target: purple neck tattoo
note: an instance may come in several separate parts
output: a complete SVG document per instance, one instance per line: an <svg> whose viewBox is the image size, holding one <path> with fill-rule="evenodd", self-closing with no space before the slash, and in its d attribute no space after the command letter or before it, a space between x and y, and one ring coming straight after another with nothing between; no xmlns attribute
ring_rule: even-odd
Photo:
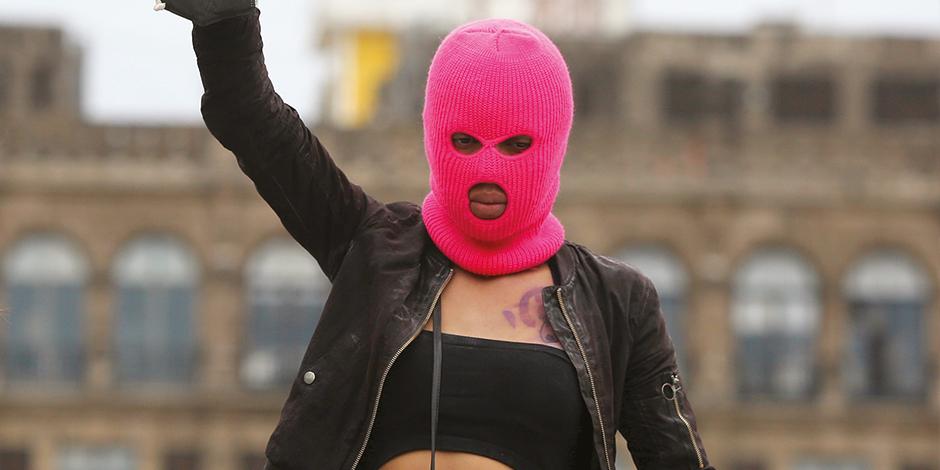
<svg viewBox="0 0 940 470"><path fill-rule="evenodd" d="M526 327L533 328L538 328L539 337L542 342L559 344L558 340L546 318L541 296L542 287L536 287L525 292L521 297L516 305L502 310L502 314L509 324L516 329L517 321L517 317L522 324ZM515 309L518 313L513 313Z"/></svg>

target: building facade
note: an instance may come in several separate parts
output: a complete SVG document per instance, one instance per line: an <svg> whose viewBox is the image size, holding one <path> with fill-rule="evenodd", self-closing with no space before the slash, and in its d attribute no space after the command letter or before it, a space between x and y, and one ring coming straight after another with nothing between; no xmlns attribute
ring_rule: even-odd
<svg viewBox="0 0 940 470"><path fill-rule="evenodd" d="M429 0L412 0L393 2L374 0L354 2L332 0L321 2L315 19L321 32L316 45L329 58L327 79L330 90L321 113L324 122L333 127L356 128L373 122L383 93L382 84L399 70L414 70L416 41L433 39L437 42L457 25L480 18L507 17L531 23L550 34L580 37L617 37L625 35L631 24L630 0L452 0L448 2ZM427 61L422 71L426 73Z"/></svg>
<svg viewBox="0 0 940 470"><path fill-rule="evenodd" d="M726 36L643 32L613 38L557 37L572 74L576 97L575 119L556 209L570 239L640 267L656 284L705 445L716 468L732 470L939 470L940 461L940 40L808 35L789 25L764 25L744 34ZM227 152L200 127L92 125L77 113L77 61L55 29L3 28L0 49L0 447L0 470L256 470L329 287L312 258L292 240ZM421 80L439 37L411 32L400 62L386 73L373 118L357 127L318 126L314 131L351 179L381 200L420 200L428 189L420 126ZM627 447L621 439L617 467L631 468Z"/></svg>

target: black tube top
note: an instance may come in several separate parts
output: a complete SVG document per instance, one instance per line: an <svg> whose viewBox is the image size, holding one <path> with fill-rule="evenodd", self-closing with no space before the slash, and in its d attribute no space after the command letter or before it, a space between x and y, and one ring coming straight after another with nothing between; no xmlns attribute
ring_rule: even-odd
<svg viewBox="0 0 940 470"><path fill-rule="evenodd" d="M474 453L497 460L516 470L554 470L587 468L593 452L591 420L580 394L576 372L564 351L547 345L480 338L442 333L442 365L437 438L437 449ZM372 433L359 467L364 470L375 470L395 456L410 451L430 448L430 402L433 343L433 333L424 329L398 358L386 378Z"/></svg>

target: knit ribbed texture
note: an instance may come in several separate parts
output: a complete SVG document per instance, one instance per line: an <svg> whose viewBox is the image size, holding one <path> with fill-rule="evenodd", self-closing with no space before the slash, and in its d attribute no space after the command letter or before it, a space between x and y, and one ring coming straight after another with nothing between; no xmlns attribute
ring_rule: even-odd
<svg viewBox="0 0 940 470"><path fill-rule="evenodd" d="M506 19L486 19L463 24L446 36L438 48L429 70L423 114L424 144L430 167L430 191L423 203L423 218L431 238L443 253L465 270L484 275L499 275L521 271L542 264L557 251L564 239L564 228L551 212L559 188L560 171L566 149L574 111L571 83L566 63L556 46L539 30L522 22ZM471 213L468 192L474 185L486 182L497 183L507 194L507 207L500 217L490 220L479 219ZM459 154L453 147L451 137L455 131L473 135L484 147L472 155ZM529 135L532 139L532 145L520 154L504 155L494 146L515 135Z"/></svg>

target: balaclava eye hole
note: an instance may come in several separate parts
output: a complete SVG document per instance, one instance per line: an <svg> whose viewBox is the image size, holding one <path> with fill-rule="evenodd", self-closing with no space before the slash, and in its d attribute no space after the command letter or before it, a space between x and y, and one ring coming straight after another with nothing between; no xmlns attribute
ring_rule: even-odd
<svg viewBox="0 0 940 470"><path fill-rule="evenodd" d="M533 146L534 142L531 137L523 134L515 135L496 144L496 148L500 151L501 154L508 156L520 157L526 154ZM524 146L519 147L519 144L524 144Z"/></svg>
<svg viewBox="0 0 940 470"><path fill-rule="evenodd" d="M451 142L454 150L463 155L473 155L480 151L483 147L483 143L477 138L464 132L455 132L451 137Z"/></svg>
<svg viewBox="0 0 940 470"><path fill-rule="evenodd" d="M487 142L480 142L480 140L468 134L460 132L457 132L451 135L451 142L455 151L463 155L468 156L476 154L485 147L492 146L501 154L505 156L522 156L534 145L534 139L530 136L524 134L514 135L504 139L502 138Z"/></svg>

